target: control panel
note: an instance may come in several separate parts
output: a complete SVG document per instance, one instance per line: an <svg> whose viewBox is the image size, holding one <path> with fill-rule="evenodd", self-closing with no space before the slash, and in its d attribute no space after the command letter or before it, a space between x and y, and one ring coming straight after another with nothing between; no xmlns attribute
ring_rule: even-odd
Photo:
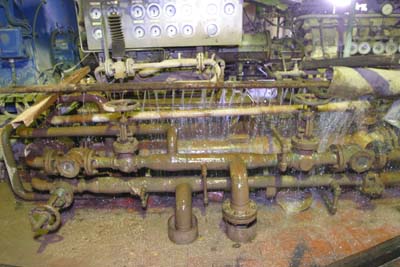
<svg viewBox="0 0 400 267"><path fill-rule="evenodd" d="M116 14L120 16L123 35L126 49L133 49L161 47L202 46L236 45L240 44L242 36L242 26L243 0L167 0L163 1L147 0L123 1L82 1L87 43L89 50L101 50L105 43L103 38L107 37L109 49L112 41L108 17Z"/></svg>

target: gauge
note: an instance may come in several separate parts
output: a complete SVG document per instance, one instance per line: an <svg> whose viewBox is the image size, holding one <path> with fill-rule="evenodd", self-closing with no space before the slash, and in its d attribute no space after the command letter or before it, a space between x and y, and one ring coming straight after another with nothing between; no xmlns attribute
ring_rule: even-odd
<svg viewBox="0 0 400 267"><path fill-rule="evenodd" d="M390 55L394 55L397 52L398 44L393 41L394 40L391 40L386 43L385 50L386 54Z"/></svg>
<svg viewBox="0 0 400 267"><path fill-rule="evenodd" d="M373 44L372 50L375 55L380 55L384 53L385 51L385 44L382 42L378 41Z"/></svg>
<svg viewBox="0 0 400 267"><path fill-rule="evenodd" d="M101 10L100 8L92 8L90 11L90 15L91 19L96 20L100 19L102 15Z"/></svg>
<svg viewBox="0 0 400 267"><path fill-rule="evenodd" d="M134 30L134 36L139 39L144 37L145 36L145 32L144 28L143 28L139 26L140 27L136 27Z"/></svg>
<svg viewBox="0 0 400 267"><path fill-rule="evenodd" d="M367 42L363 42L359 44L358 49L359 54L364 55L369 54L371 50L371 47L369 43Z"/></svg>
<svg viewBox="0 0 400 267"><path fill-rule="evenodd" d="M176 7L174 6L175 5L169 4L165 7L165 13L168 17L172 17L176 15Z"/></svg>
<svg viewBox="0 0 400 267"><path fill-rule="evenodd" d="M183 25L182 31L185 36L189 36L193 35L194 31L193 27L190 25L185 25L184 27Z"/></svg>
<svg viewBox="0 0 400 267"><path fill-rule="evenodd" d="M224 9L224 13L227 15L233 15L235 12L235 7L233 3L227 3L226 5L225 3Z"/></svg>
<svg viewBox="0 0 400 267"><path fill-rule="evenodd" d="M143 17L145 13L144 7L140 5L133 5L131 8L130 12L132 17L135 19L139 19Z"/></svg>
<svg viewBox="0 0 400 267"><path fill-rule="evenodd" d="M206 29L207 35L211 37L217 35L218 33L218 26L215 24L209 24Z"/></svg>
<svg viewBox="0 0 400 267"><path fill-rule="evenodd" d="M155 4L150 4L152 5L149 5L148 9L148 13L151 18L158 18L156 17L160 16L160 8L159 6Z"/></svg>
<svg viewBox="0 0 400 267"><path fill-rule="evenodd" d="M207 7L207 12L209 15L213 15L217 14L218 9L217 5L213 4L209 4Z"/></svg>
<svg viewBox="0 0 400 267"><path fill-rule="evenodd" d="M110 6L112 7L108 8L107 13L108 17L109 16L113 14L118 14L119 12L119 11L118 7L114 6Z"/></svg>
<svg viewBox="0 0 400 267"><path fill-rule="evenodd" d="M178 30L174 25L171 25L167 26L166 30L167 34L169 37L173 37L177 35L178 31Z"/></svg>
<svg viewBox="0 0 400 267"><path fill-rule="evenodd" d="M350 55L356 55L358 52L358 44L356 42L352 42L350 50Z"/></svg>
<svg viewBox="0 0 400 267"><path fill-rule="evenodd" d="M92 34L94 39L97 40L99 40L103 38L103 34L101 29L100 28L96 28L94 29Z"/></svg>
<svg viewBox="0 0 400 267"><path fill-rule="evenodd" d="M392 14L394 9L394 6L390 3L386 3L381 6L381 13L386 16L388 16Z"/></svg>
<svg viewBox="0 0 400 267"><path fill-rule="evenodd" d="M150 33L152 37L159 37L161 34L161 28L158 26L152 26L150 30Z"/></svg>

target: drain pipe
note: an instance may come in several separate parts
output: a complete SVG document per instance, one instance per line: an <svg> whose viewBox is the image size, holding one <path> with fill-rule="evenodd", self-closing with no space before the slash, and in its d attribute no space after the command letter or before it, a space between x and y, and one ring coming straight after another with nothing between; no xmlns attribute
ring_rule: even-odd
<svg viewBox="0 0 400 267"><path fill-rule="evenodd" d="M227 199L223 204L222 208L224 221L226 222L226 235L232 240L236 242L248 242L255 238L256 232L256 224L257 208L255 202L249 198L249 186L246 166L244 162L238 158L230 163L231 187L231 200Z"/></svg>
<svg viewBox="0 0 400 267"><path fill-rule="evenodd" d="M193 242L197 239L198 235L198 225L196 216L192 212L192 188L188 183L184 183L180 184L176 187L176 201L175 214L170 217L168 221L168 233L169 239L173 242L177 244L188 244Z"/></svg>
<svg viewBox="0 0 400 267"><path fill-rule="evenodd" d="M22 183L20 179L19 173L12 149L10 138L12 131L13 133L13 128L11 124L7 124L2 128L0 130L0 143L2 150L3 157L9 177L11 187L15 195L16 195L22 199L27 200L43 200L48 199L47 195L40 194L36 194L32 192L27 192L24 188Z"/></svg>

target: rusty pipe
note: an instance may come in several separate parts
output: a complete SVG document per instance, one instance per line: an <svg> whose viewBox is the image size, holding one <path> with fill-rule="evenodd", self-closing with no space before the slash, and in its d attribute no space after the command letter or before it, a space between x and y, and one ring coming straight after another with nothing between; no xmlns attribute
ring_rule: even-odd
<svg viewBox="0 0 400 267"><path fill-rule="evenodd" d="M174 127L170 127L167 132L167 144L168 148L167 150L169 155L176 155L178 152L178 146L177 144L178 140L177 135L177 129Z"/></svg>
<svg viewBox="0 0 400 267"><path fill-rule="evenodd" d="M0 139L3 157L8 174L12 190L17 196L25 200L43 200L49 197L45 195L37 194L31 192L27 192L24 188L21 180L19 174L16 161L15 161L10 140L10 137L13 131L11 124L7 124L2 128L0 129L0 133L1 139Z"/></svg>
<svg viewBox="0 0 400 267"><path fill-rule="evenodd" d="M105 83L87 84L62 84L38 85L19 87L8 87L0 89L0 94L43 93L71 93L94 92L127 92L149 90L185 90L208 89L220 89L218 88L233 89L262 88L325 88L329 87L330 83L329 81L297 80L282 80L278 81L262 81L218 82L165 82L154 82L132 83L115 83L109 84Z"/></svg>
<svg viewBox="0 0 400 267"><path fill-rule="evenodd" d="M248 206L250 200L249 195L249 187L247 174L247 170L246 166L242 160L236 159L230 164L231 186L231 207L233 210L240 211L246 210Z"/></svg>
<svg viewBox="0 0 400 267"><path fill-rule="evenodd" d="M192 118L237 116L253 116L271 114L296 113L304 109L304 105L280 105L278 106L254 106L234 108L201 109L181 110L165 111L167 110L154 111L128 112L126 114L129 121L158 120L163 119ZM71 115L59 116L55 116L51 118L50 123L54 125L58 125L76 123L89 123L117 121L122 115L119 113L100 113L98 114ZM363 110L369 108L370 104L366 101L347 101L345 102L338 102L317 106L319 112Z"/></svg>
<svg viewBox="0 0 400 267"><path fill-rule="evenodd" d="M176 229L182 231L186 231L192 228L192 190L189 183L179 184L176 188L176 194L175 221L175 225Z"/></svg>
<svg viewBox="0 0 400 267"><path fill-rule="evenodd" d="M86 192L104 194L113 194L139 192L141 188L145 188L147 193L175 192L177 185L185 183L189 184L193 192L203 192L204 187L203 184L204 180L200 176L180 177L172 177L133 177L124 179L116 177L94 177L90 180L80 179L76 182L72 181L67 181L73 189L73 193L82 193ZM363 184L362 179L363 175L357 174L326 174L322 175L315 175L299 178L295 176L286 175L280 176L281 175L274 176L270 175L266 176L252 176L248 177L248 183L250 188L255 189L264 189L268 187L283 188L297 188L320 187L329 186L334 180L339 185L344 187L355 186L357 187ZM207 178L206 182L208 190L212 191L219 190L224 190L229 191L231 188L231 179L228 177L218 177L216 178ZM55 182L33 177L32 180L32 186L35 190L42 191L48 191L54 188ZM400 184L400 172L389 172L380 174L381 179L384 185L390 186Z"/></svg>
<svg viewBox="0 0 400 267"><path fill-rule="evenodd" d="M26 138L43 138L60 137L67 136L71 137L80 136L117 136L120 132L120 127L117 125L103 125L99 126L86 126L64 127L36 128L29 128L21 126L22 127L17 128L16 132L19 137ZM158 134L164 134L170 126L162 124L139 124L137 125L129 125L128 128L130 132L137 135Z"/></svg>

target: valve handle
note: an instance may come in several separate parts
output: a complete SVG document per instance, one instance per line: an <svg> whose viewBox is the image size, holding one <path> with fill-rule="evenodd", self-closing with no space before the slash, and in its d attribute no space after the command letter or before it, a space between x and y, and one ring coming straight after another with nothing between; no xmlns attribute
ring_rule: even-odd
<svg viewBox="0 0 400 267"><path fill-rule="evenodd" d="M29 216L30 222L34 231L43 230L50 232L57 230L60 227L61 223L61 216L58 210L54 207L50 205L45 204L34 208L30 211Z"/></svg>

